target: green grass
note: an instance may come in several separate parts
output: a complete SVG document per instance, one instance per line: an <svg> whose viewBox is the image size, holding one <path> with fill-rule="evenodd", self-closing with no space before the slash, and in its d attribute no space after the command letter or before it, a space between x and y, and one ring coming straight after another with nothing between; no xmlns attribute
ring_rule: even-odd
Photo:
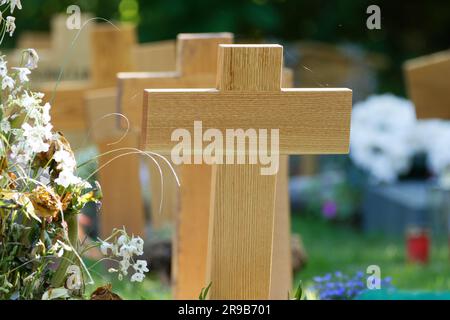
<svg viewBox="0 0 450 320"><path fill-rule="evenodd" d="M156 275L151 273L147 275L145 280L141 283L131 282L127 278L120 281L113 274L109 274L104 266L103 267L100 263L90 270L92 276L95 284L87 287L86 291L89 295L98 287L108 284L112 284L113 292L117 294L125 300L166 300L171 299L171 294L170 287L163 285L159 280ZM87 265L92 265L93 261L86 261Z"/></svg>
<svg viewBox="0 0 450 320"><path fill-rule="evenodd" d="M294 215L292 221L293 233L301 233L309 258L307 266L295 276L295 284L301 280L308 285L314 276L323 275L329 272L340 271L350 274L360 270L364 272L369 265L380 265L382 277L392 277L393 284L397 289L406 290L450 291L450 271L449 248L447 243L433 244L430 263L424 266L406 263L405 252L405 241L401 239L390 239L378 236L367 236L350 227L338 225L316 219Z"/></svg>
<svg viewBox="0 0 450 320"><path fill-rule="evenodd" d="M446 243L433 245L430 264L424 266L408 264L405 258L405 242L401 239L389 239L378 236L368 236L348 226L336 225L315 218L301 217L294 215L292 219L293 232L301 235L309 257L308 263L305 269L296 274L294 287L296 287L300 280L307 285L311 283L313 277L336 271L340 271L351 274L360 270L364 272L369 265L378 265L381 269L382 277L392 277L394 286L398 289L408 291L412 290L427 291L450 291L450 272L449 249ZM125 299L171 299L170 288L161 284L155 275L150 274L143 283L131 283L127 280L118 281L116 277L109 275L104 267L97 265L92 272L96 285L88 288L87 292L91 293L97 287L109 283L113 284L113 291Z"/></svg>

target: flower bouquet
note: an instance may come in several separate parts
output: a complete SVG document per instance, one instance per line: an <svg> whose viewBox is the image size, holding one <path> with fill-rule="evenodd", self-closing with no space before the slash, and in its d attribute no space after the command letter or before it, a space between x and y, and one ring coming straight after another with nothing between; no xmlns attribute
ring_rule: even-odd
<svg viewBox="0 0 450 320"><path fill-rule="evenodd" d="M99 203L101 196L100 186L95 182L90 182L77 176L77 164L69 143L62 133L53 131L50 113L51 105L43 101L45 95L29 90L29 75L37 66L39 58L35 50L29 49L23 53L21 66L9 67L5 56L0 54L0 84L2 90L0 96L0 299L81 299L87 297L85 290L87 284L93 283L89 270L81 258L85 252L96 247L100 248L106 259L116 261L119 267L109 269L121 279L132 270L131 281L142 281L147 270L147 261L133 259L143 254L143 240L138 237L129 237L124 230L114 230L110 238L85 245L78 242L78 215L87 203ZM3 17L5 13L13 14L16 8L23 8L19 0L0 0L0 45L6 34L13 35L15 28L15 18L11 16ZM92 294L92 298L117 298L108 285L97 290Z"/></svg>

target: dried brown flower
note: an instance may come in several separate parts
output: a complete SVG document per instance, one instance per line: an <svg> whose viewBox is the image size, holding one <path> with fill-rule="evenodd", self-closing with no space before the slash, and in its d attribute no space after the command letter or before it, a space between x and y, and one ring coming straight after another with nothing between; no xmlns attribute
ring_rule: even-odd
<svg viewBox="0 0 450 320"><path fill-rule="evenodd" d="M112 286L113 285L109 284L98 288L93 292L91 296L91 300L123 300L120 296L112 292Z"/></svg>
<svg viewBox="0 0 450 320"><path fill-rule="evenodd" d="M35 210L36 215L43 217L56 217L60 211L63 207L59 196L50 191L46 188L39 186L31 193L29 197L32 203Z"/></svg>

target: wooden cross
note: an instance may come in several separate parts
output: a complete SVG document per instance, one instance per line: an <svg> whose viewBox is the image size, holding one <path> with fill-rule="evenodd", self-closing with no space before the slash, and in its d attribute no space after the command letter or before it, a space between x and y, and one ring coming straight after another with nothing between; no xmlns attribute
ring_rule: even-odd
<svg viewBox="0 0 450 320"><path fill-rule="evenodd" d="M207 249L207 238L211 176L211 167L207 165L185 166L179 170L181 182L181 193L170 169L162 161L158 161L163 169L164 185L164 191L160 186L160 174L153 162L147 161L151 179L152 207L152 226L157 229L174 221L176 213L176 237L174 238L172 268L174 296L178 299L196 299L204 283L204 279ZM185 87L198 88L213 86L216 78L218 45L224 43L232 43L234 35L227 33L217 34L180 34L177 38L177 67L176 71L155 73L155 72L122 73L118 74L119 84L119 111L129 120L132 131L140 135L142 119L142 105L144 89L149 88L181 88ZM160 203L161 191L164 196L162 211L160 213ZM139 147L140 143L136 142L135 148ZM126 218L134 220L134 215Z"/></svg>
<svg viewBox="0 0 450 320"><path fill-rule="evenodd" d="M173 287L174 297L178 299L196 299L205 283L209 208L209 195L211 188L211 166L183 166L180 172L182 182L181 195L181 210L178 209L178 187L173 179L172 174L163 163L165 182L163 211L159 213L160 186L159 173L152 162L149 162L149 170L154 178L151 182L154 200L152 204L152 217L153 227L161 227L173 221L173 215L178 212L173 254ZM232 43L232 35L225 33L220 34L182 34L178 36L177 53L178 51L177 70L173 72L157 73L119 73L120 111L130 120L132 129L140 132L142 120L142 107L143 91L147 88L182 88L188 86L194 88L209 87L215 85L217 65L217 55L218 43ZM290 216L288 192L288 160L285 156L281 161L281 165L284 175L279 180L280 190L277 194L277 212L280 212L276 224L275 247L274 256L277 262L276 285L271 289L280 296L284 295L290 288L292 281L292 276L290 242ZM283 80L285 87L291 87L293 82L293 75L291 70L285 69ZM135 215L127 217L128 221L141 221L141 216L137 210ZM114 180L114 169L111 169L110 178Z"/></svg>
<svg viewBox="0 0 450 320"><path fill-rule="evenodd" d="M55 98L52 102L52 122L56 130L61 130L67 134L72 145L76 149L82 146L83 142L86 142L87 124L84 103L84 94L90 90L100 88L106 88L115 85L117 72L127 70L134 70L134 63L132 59L131 51L129 48L133 46L136 40L134 27L128 26L122 26L119 30L112 26L108 25L96 25L92 28L91 35L91 81L62 81L58 86L56 91ZM46 101L52 99L55 88L55 83L45 83L38 85L37 89L45 94Z"/></svg>
<svg viewBox="0 0 450 320"><path fill-rule="evenodd" d="M211 188L211 166L183 166L180 172L182 182L181 195L181 211L177 217L177 228L173 252L173 287L174 297L178 299L196 299L205 282L207 246L207 235L209 216L209 195ZM175 72L155 73L119 73L120 110L130 120L132 129L140 132L142 117L142 106L143 92L145 88L180 88L188 86L194 88L209 87L215 84L216 76L218 43L232 43L232 35L225 33L220 34L182 34L178 36L178 68ZM284 295L290 288L292 280L290 241L290 216L288 192L288 159L284 156L280 162L284 174L279 180L280 190L277 194L277 215L274 258L277 262L276 285L271 289L280 296ZM165 182L163 211L159 213L160 182L158 172L153 162L149 162L149 170L154 178L151 182L154 200L152 204L152 225L157 228L173 221L173 215L178 212L178 187L169 170L163 163ZM283 80L285 87L291 87L293 82L292 70L285 69ZM140 211L134 211L127 216L127 222L133 220L132 226L138 225L133 221L142 221ZM115 181L114 174L115 170L112 166L108 177ZM124 189L137 189L133 187L128 188L122 183L120 187Z"/></svg>
<svg viewBox="0 0 450 320"><path fill-rule="evenodd" d="M450 85L450 50L422 57L407 61L404 66L406 81L409 94L416 107L416 112L419 119L439 118L444 119L450 119L450 95L449 91Z"/></svg>
<svg viewBox="0 0 450 320"><path fill-rule="evenodd" d="M217 65L217 49L219 44L232 42L233 36L227 32L218 34L180 34L177 39L177 70L175 71L157 73L153 72L122 73L118 74L119 84L119 110L129 121L132 129L139 134L142 120L142 105L144 88L155 88L190 87L195 88L212 86L215 80ZM148 161L148 167L151 177L151 188L152 200L151 204L152 224L155 229L159 229L172 222L174 217L174 213L178 211L179 206L178 195L178 186L169 168L160 160L160 164L163 170L164 184L164 190L161 190L159 172L153 161ZM197 205L192 209L199 213L202 209L191 194L188 199ZM195 175L198 180L202 175L202 168L198 167L198 171ZM162 211L160 212L161 191L164 196ZM206 166L204 170L210 170Z"/></svg>
<svg viewBox="0 0 450 320"><path fill-rule="evenodd" d="M107 237L113 229L125 226L129 233L144 237L146 221L145 216L145 210L140 181L140 163L143 156L123 148L138 147L139 136L136 132L131 131L125 135L125 131L118 128L117 123L118 116L114 115L117 111L117 86L87 91L84 96L84 111L87 119L83 119L91 130L90 138L95 144L99 152L98 165L101 169L98 173L98 178L102 187L103 195L102 206L100 218L100 233L103 237ZM175 51L174 40L155 43L149 43L132 46L114 45L127 53L127 48L131 48L131 60L138 70L170 70L170 66L175 65ZM116 83L116 74L111 74L107 83ZM122 66L123 70L115 67L115 71L126 71L128 66ZM96 58L102 58L100 53ZM95 51L101 53L101 49ZM124 215L124 211L130 214Z"/></svg>
<svg viewBox="0 0 450 320"><path fill-rule="evenodd" d="M169 153L177 143L171 140L172 132L185 127L194 137L193 122L202 121L203 130L217 129L225 135L226 129L279 129L279 151L281 155L300 154L348 154L351 106L351 89L281 89L282 61L282 47L277 45L221 45L219 51L219 65L216 89L146 89L143 128L143 148L154 152ZM211 283L210 299L271 299L273 246L277 175L261 175L262 164L222 164L213 166L208 253L208 277L204 284ZM200 156L203 149L194 144L190 151L195 156ZM228 144L219 149L226 154L235 151ZM193 228L196 233L200 230Z"/></svg>

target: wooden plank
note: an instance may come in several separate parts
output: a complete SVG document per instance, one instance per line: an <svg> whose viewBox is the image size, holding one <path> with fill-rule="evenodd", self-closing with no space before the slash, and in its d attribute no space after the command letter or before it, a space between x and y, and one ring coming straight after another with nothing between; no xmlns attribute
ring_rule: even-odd
<svg viewBox="0 0 450 320"><path fill-rule="evenodd" d="M272 263L274 243L274 235L276 192L276 183L277 175L261 175L260 165L214 165L213 178L213 192L211 208L208 253L208 282L212 283L210 299L267 299L271 296ZM219 52L219 64L217 88L225 94L237 91L242 96L242 92L268 92L277 91L281 88L282 48L278 46L221 46Z"/></svg>
<svg viewBox="0 0 450 320"><path fill-rule="evenodd" d="M450 84L450 50L414 59L406 62L404 66L404 70L406 81L408 91L411 99L415 105L417 117L420 119L439 118L444 119L450 119L450 96L449 92Z"/></svg>
<svg viewBox="0 0 450 320"><path fill-rule="evenodd" d="M179 128L186 128L194 138L193 126L195 121L201 120L203 124L203 132L214 127L225 133L227 128L241 128L245 130L251 128L275 128L280 130L280 153L289 155L296 154L315 154L319 153L336 154L343 154L348 153L349 143L350 117L351 111L348 107L351 103L351 90L345 89L283 89L278 92L249 92L244 95L238 92L223 92L216 89L188 89L178 90L151 89L146 91L146 117L143 135L145 143L144 148L163 153L168 153L177 144L170 139L173 131ZM193 155L198 154L200 150L196 150L193 145L191 151ZM223 151L227 152L231 151L225 147Z"/></svg>
<svg viewBox="0 0 450 320"><path fill-rule="evenodd" d="M291 242L291 216L289 194L289 156L280 156L279 171L276 185L275 204L275 211L274 230L273 245L271 279L270 298L276 300L285 300L292 288L293 276ZM285 68L283 73L282 82L284 88L289 88L293 87L293 73L291 69Z"/></svg>
<svg viewBox="0 0 450 320"><path fill-rule="evenodd" d="M169 40L167 41L163 41L140 44L133 47L132 52L133 58L139 65L138 71L142 71L161 72L175 70L176 66L176 46L175 41Z"/></svg>
<svg viewBox="0 0 450 320"><path fill-rule="evenodd" d="M181 201L182 207L177 217L176 224L177 230L174 241L172 260L173 284L173 295L175 299L197 299L206 282L206 263L208 239L209 217L211 190L211 180L212 168L208 165L185 165L180 167L180 176L182 189L181 196Z"/></svg>
<svg viewBox="0 0 450 320"><path fill-rule="evenodd" d="M208 252L208 272L207 283L212 283L210 294L210 299L238 299L236 300L247 299L257 300L270 298L270 292L273 242L276 175L268 176L261 176L259 165L217 165L213 171L213 182L214 190L212 208L210 219L210 234Z"/></svg>
<svg viewBox="0 0 450 320"><path fill-rule="evenodd" d="M125 227L128 233L137 235L145 236L145 214L140 181L140 162L142 157L138 154L119 155L134 152L130 150L123 150L107 154L106 153L123 148L132 148L138 143L139 135L132 131L128 133L117 128L117 120L116 116L105 117L114 109L117 98L117 90L113 89L102 89L89 91L86 95L86 109L87 117L92 126L90 129L100 155L98 160L99 172L99 178L103 191L104 197L102 204L100 219L101 235L106 236L115 228Z"/></svg>
<svg viewBox="0 0 450 320"><path fill-rule="evenodd" d="M95 25L91 33L92 62L91 67L91 77L95 86L100 87L108 87L116 85L117 81L117 72L132 71L136 69L136 65L133 60L133 56L130 49L137 43L135 26L125 24L120 26L120 29L114 26L108 24L102 25Z"/></svg>
<svg viewBox="0 0 450 320"><path fill-rule="evenodd" d="M17 42L17 48L22 49L34 48L35 50L44 49L49 49L51 46L51 39L50 34L45 32L29 31L25 31L19 35Z"/></svg>
<svg viewBox="0 0 450 320"><path fill-rule="evenodd" d="M276 183L275 206L274 232L273 237L273 244L270 294L270 298L274 300L285 300L288 296L288 292L291 292L293 279L292 257L291 244L291 217L289 195L289 156L280 156L280 167Z"/></svg>

